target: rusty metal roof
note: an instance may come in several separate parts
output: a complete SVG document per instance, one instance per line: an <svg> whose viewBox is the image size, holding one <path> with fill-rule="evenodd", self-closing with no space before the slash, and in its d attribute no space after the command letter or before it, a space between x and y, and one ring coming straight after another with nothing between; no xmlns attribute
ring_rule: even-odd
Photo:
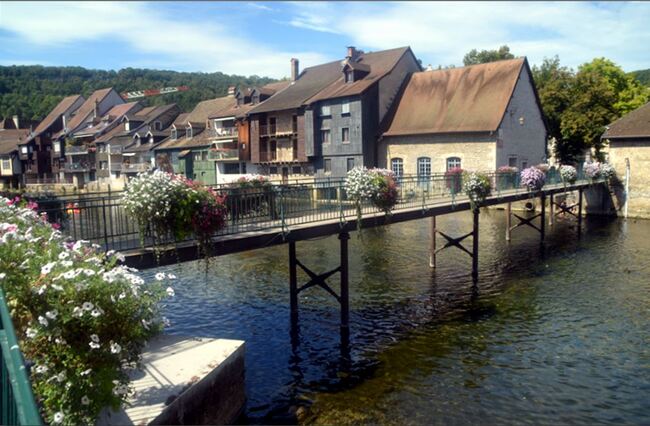
<svg viewBox="0 0 650 426"><path fill-rule="evenodd" d="M525 62L525 57L458 68L420 72L412 74L399 100L384 136L444 133L494 131L499 127Z"/></svg>
<svg viewBox="0 0 650 426"><path fill-rule="evenodd" d="M650 137L650 102L646 103L646 104L622 117L608 126L608 131L607 129L601 138L610 139L629 138Z"/></svg>

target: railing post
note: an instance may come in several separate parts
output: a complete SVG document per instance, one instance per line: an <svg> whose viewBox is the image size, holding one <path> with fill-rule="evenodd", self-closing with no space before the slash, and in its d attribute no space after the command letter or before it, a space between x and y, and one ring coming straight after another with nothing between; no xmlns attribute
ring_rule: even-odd
<svg viewBox="0 0 650 426"><path fill-rule="evenodd" d="M340 288L341 328L341 334L342 340L347 340L349 337L349 298L348 265L348 241L350 237L348 232L342 232L339 234L340 246Z"/></svg>
<svg viewBox="0 0 650 426"><path fill-rule="evenodd" d="M543 192L540 198L541 198L541 209L540 224L540 228L541 240L543 243L545 236L545 220L546 222L545 213L546 196Z"/></svg>
<svg viewBox="0 0 650 426"><path fill-rule="evenodd" d="M554 194L550 194L549 203L549 226L554 226L555 209L554 202Z"/></svg>
<svg viewBox="0 0 650 426"><path fill-rule="evenodd" d="M472 262L472 279L475 284L478 280L478 267L479 245L479 208L473 210L473 239Z"/></svg>
<svg viewBox="0 0 650 426"><path fill-rule="evenodd" d="M290 309L291 319L292 323L297 320L298 312L298 300L297 277L296 247L296 243L293 241L289 241L289 272L290 278L289 282L290 286Z"/></svg>
<svg viewBox="0 0 650 426"><path fill-rule="evenodd" d="M583 188L579 188L578 193L579 193L578 198L578 231L580 231L582 223L582 214L583 194Z"/></svg>
<svg viewBox="0 0 650 426"><path fill-rule="evenodd" d="M105 197L102 197L102 206L103 226L103 232L104 236L105 248L107 250L109 249L108 244L108 232L107 228L106 207L106 201Z"/></svg>
<svg viewBox="0 0 650 426"><path fill-rule="evenodd" d="M511 239L511 204L510 202L506 204L506 236L505 234L506 241L510 241Z"/></svg>
<svg viewBox="0 0 650 426"><path fill-rule="evenodd" d="M431 229L430 253L429 266L432 268L436 268L436 216L434 215L431 219Z"/></svg>

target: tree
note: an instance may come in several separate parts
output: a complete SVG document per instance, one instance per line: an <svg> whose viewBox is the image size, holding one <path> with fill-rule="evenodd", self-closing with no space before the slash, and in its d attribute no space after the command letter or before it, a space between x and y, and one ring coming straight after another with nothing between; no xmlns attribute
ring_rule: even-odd
<svg viewBox="0 0 650 426"><path fill-rule="evenodd" d="M553 58L544 58L541 67L533 66L532 71L533 77L540 99L542 106L543 112L546 118L548 126L549 137L554 138L557 142L562 140L561 127L561 121L562 115L572 103L571 90L575 77L573 70L561 65L557 55Z"/></svg>
<svg viewBox="0 0 650 426"><path fill-rule="evenodd" d="M510 53L510 49L507 45L503 45L497 50L481 50L480 52L475 49L473 49L464 56L463 61L464 65L466 66L497 61L507 59L513 59L514 55Z"/></svg>

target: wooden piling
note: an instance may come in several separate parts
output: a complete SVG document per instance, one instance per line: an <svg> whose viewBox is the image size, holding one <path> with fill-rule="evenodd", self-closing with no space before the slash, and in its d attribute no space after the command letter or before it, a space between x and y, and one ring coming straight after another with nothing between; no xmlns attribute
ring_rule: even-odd
<svg viewBox="0 0 650 426"><path fill-rule="evenodd" d="M474 209L473 214L473 239L472 262L472 280L476 283L478 279L478 266L479 244L479 209Z"/></svg>
<svg viewBox="0 0 650 426"><path fill-rule="evenodd" d="M430 259L429 266L432 268L436 268L436 216L432 216L431 221L431 228L430 255Z"/></svg>
<svg viewBox="0 0 650 426"><path fill-rule="evenodd" d="M350 237L348 232L342 232L339 234L340 246L340 290L341 324L341 333L342 339L347 339L349 336L349 293L348 270L348 241Z"/></svg>
<svg viewBox="0 0 650 426"><path fill-rule="evenodd" d="M290 240L289 245L289 250L290 288L290 310L292 322L293 322L297 319L298 311L298 299L297 276L296 242Z"/></svg>

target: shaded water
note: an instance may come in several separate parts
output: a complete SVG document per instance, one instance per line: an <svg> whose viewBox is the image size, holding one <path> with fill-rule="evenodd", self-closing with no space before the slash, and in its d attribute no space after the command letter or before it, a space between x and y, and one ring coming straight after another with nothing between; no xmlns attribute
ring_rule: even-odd
<svg viewBox="0 0 650 426"><path fill-rule="evenodd" d="M429 219L364 230L362 238L353 233L350 243L351 348L349 358L340 356L338 303L321 289L314 287L300 294L300 327L291 339L288 297L288 248L281 246L218 258L206 278L202 262L187 263L163 269L177 273L176 296L164 310L172 322L171 333L246 340L246 379L248 402L245 423L339 423L360 422L413 424L430 423L650 423L650 221L587 219L581 237L570 220L549 229L545 245L541 248L537 232L529 228L516 229L511 243L504 242L505 224L503 211L481 212L479 287L472 287L470 257L454 248L439 253L437 271L428 267ZM319 273L338 267L338 239L333 237L297 244L298 259ZM438 218L438 227L447 234L460 235L472 230L469 211ZM338 290L337 275L328 281ZM309 279L300 271L299 282Z"/></svg>

